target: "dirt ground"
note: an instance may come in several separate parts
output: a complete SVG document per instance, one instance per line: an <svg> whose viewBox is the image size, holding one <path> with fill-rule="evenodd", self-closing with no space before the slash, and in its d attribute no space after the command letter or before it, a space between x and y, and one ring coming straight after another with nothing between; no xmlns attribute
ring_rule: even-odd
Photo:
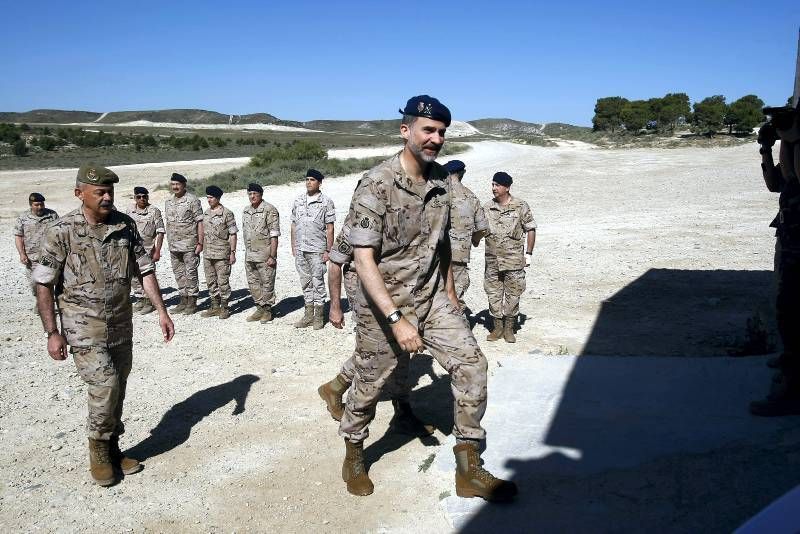
<svg viewBox="0 0 800 534"><path fill-rule="evenodd" d="M52 362L13 243L12 228L30 190L43 192L50 207L64 214L78 205L71 193L75 170L0 172L0 317L0 438L5 453L0 456L0 523L5 531L164 531L245 532L276 531L440 532L452 529L438 501L454 492L452 474L426 468L434 454L453 454L442 444L450 430L442 425L431 443L396 441L385 437L392 407L381 402L367 445L376 492L369 498L349 496L339 475L344 446L315 389L333 376L354 347L352 328L296 331L291 325L302 312L302 299L289 247L290 202L303 191L301 183L267 188L264 197L278 208L282 221L277 282L278 318L268 325L244 322L251 306L241 262L233 270L234 314L228 321L177 316L175 340L163 345L154 315L135 317L134 366L129 382L122 444L145 458L146 469L105 490L90 483L84 433L85 389L71 362ZM483 245L474 250L467 302L473 314L474 332L494 369L502 358L583 353L723 356L744 337L747 318L762 312L769 326L768 301L761 290L771 271L773 238L768 225L776 209L777 197L764 188L755 144L728 148L599 150L577 142L546 148L483 141L457 157L467 164L465 183L483 200L489 200L491 174L503 169L515 178L511 193L529 202L539 226L535 252L521 304L522 324L515 345L485 342L487 306L482 286ZM194 179L242 165L239 159L118 167L117 206L127 203L134 185L154 186L166 181L173 170ZM326 179L322 188L336 203L338 232L358 175ZM444 372L423 356L414 364L418 388L428 385ZM448 396L422 403L411 401L422 415L440 419L451 410ZM167 259L158 264L158 277L169 305L177 302L175 283ZM221 198L239 219L248 199L242 191ZM714 286L697 284L708 272L724 275ZM152 202L163 207L166 191L152 193ZM625 327L638 319L651 326L640 331ZM683 294L689 301L688 313L674 301ZM665 320L676 327L664 332Z"/></svg>

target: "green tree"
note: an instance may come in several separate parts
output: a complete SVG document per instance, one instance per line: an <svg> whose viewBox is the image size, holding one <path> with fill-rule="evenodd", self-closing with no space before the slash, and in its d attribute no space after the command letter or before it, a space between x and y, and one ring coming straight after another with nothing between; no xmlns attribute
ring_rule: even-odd
<svg viewBox="0 0 800 534"><path fill-rule="evenodd" d="M12 146L12 153L16 156L22 157L27 155L29 151L25 139L17 139Z"/></svg>
<svg viewBox="0 0 800 534"><path fill-rule="evenodd" d="M601 130L614 132L622 127L623 122L621 116L623 107L629 101L622 97L617 96L613 97L606 97L597 99L594 110L595 114L592 120L594 130L599 131Z"/></svg>
<svg viewBox="0 0 800 534"><path fill-rule="evenodd" d="M714 95L694 104L694 108L692 130L696 133L712 137L723 127L727 106L725 102L725 97L721 95Z"/></svg>
<svg viewBox="0 0 800 534"><path fill-rule="evenodd" d="M621 113L621 119L626 130L635 134L646 127L651 118L651 108L650 101L638 100L634 100L626 103L623 107Z"/></svg>
<svg viewBox="0 0 800 534"><path fill-rule="evenodd" d="M681 121L687 121L691 111L689 99L688 95L684 93L669 93L660 99L660 105L657 116L655 118L658 124L657 126L660 131L671 131L675 129Z"/></svg>
<svg viewBox="0 0 800 534"><path fill-rule="evenodd" d="M763 115L762 110L764 103L758 96L752 94L744 96L730 104L725 119L725 123L729 128L729 134L734 128L737 132L744 133L749 133L759 124L763 121Z"/></svg>

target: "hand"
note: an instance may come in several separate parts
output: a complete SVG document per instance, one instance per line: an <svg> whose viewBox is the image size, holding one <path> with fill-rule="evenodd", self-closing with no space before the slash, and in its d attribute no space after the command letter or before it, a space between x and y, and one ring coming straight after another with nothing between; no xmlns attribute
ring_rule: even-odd
<svg viewBox="0 0 800 534"><path fill-rule="evenodd" d="M60 333L56 332L50 336L47 341L47 347L48 353L53 360L60 361L65 360L67 356L67 346L66 339Z"/></svg>
<svg viewBox="0 0 800 534"><path fill-rule="evenodd" d="M276 258L272 257L268 257L266 262L269 267L275 267L277 263Z"/></svg>
<svg viewBox="0 0 800 534"><path fill-rule="evenodd" d="M198 243L195 248L195 252L194 252L196 256L199 256L201 252L203 249L203 245L202 243Z"/></svg>
<svg viewBox="0 0 800 534"><path fill-rule="evenodd" d="M399 321L391 325L392 332L401 349L412 354L423 350L424 346L421 338L416 328L403 316Z"/></svg>
<svg viewBox="0 0 800 534"><path fill-rule="evenodd" d="M165 310L159 314L159 322L163 335L164 341L169 342L174 336L175 331L174 329L174 325L167 311Z"/></svg>
<svg viewBox="0 0 800 534"><path fill-rule="evenodd" d="M327 263L329 260L329 253L326 251L322 253L322 259L323 263Z"/></svg>
<svg viewBox="0 0 800 534"><path fill-rule="evenodd" d="M777 132L775 128L771 123L767 123L760 128L758 134L757 142L764 147L772 147L778 138Z"/></svg>
<svg viewBox="0 0 800 534"><path fill-rule="evenodd" d="M159 261L161 254L160 250L154 247L152 251L151 252L151 258L154 263Z"/></svg>
<svg viewBox="0 0 800 534"><path fill-rule="evenodd" d="M341 306L339 303L334 304L334 300L331 300L329 310L329 321L331 325L338 329L342 329L345 324L344 315L342 311Z"/></svg>
<svg viewBox="0 0 800 534"><path fill-rule="evenodd" d="M526 254L525 255L525 268L526 268L530 267L532 258L532 255Z"/></svg>
<svg viewBox="0 0 800 534"><path fill-rule="evenodd" d="M20 263L26 266L28 266L30 265L30 261L28 256L24 253L19 256Z"/></svg>
<svg viewBox="0 0 800 534"><path fill-rule="evenodd" d="M236 262L236 256L235 252L231 252L230 256L229 257L229 265L234 265Z"/></svg>

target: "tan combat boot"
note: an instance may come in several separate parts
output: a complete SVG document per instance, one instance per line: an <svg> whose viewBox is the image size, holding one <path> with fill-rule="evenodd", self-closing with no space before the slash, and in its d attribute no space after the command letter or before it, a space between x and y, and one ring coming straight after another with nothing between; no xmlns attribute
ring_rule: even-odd
<svg viewBox="0 0 800 534"><path fill-rule="evenodd" d="M89 438L90 468L90 472L93 479L96 484L106 487L115 483L115 477L110 455L109 445L109 441Z"/></svg>
<svg viewBox="0 0 800 534"><path fill-rule="evenodd" d="M305 328L311 325L313 321L314 317L314 304L305 304L304 316L294 324L294 328Z"/></svg>
<svg viewBox="0 0 800 534"><path fill-rule="evenodd" d="M142 305L139 311L139 314L144 315L151 313L156 310L155 309L151 302L149 298L146 297L142 299Z"/></svg>
<svg viewBox="0 0 800 534"><path fill-rule="evenodd" d="M208 317L217 316L221 313L219 302L220 302L218 297L211 297L210 307L206 310L201 313L201 317Z"/></svg>
<svg viewBox="0 0 800 534"><path fill-rule="evenodd" d="M347 491L353 495L364 496L372 494L374 490L374 486L372 482L369 478L364 465L364 459L363 442L353 443L345 438L346 449L346 453L342 469L342 478L347 484Z"/></svg>
<svg viewBox="0 0 800 534"><path fill-rule="evenodd" d="M136 301L132 306L133 311L138 311L142 308L144 301L145 297L136 297Z"/></svg>
<svg viewBox="0 0 800 534"><path fill-rule="evenodd" d="M195 313L197 309L197 297L188 296L186 305L184 309L182 310L182 314L187 315L191 315Z"/></svg>
<svg viewBox="0 0 800 534"><path fill-rule="evenodd" d="M324 384L317 389L318 393L326 405L328 411L334 420L341 421L344 410L342 399L350 384L342 374L338 374L333 380Z"/></svg>
<svg viewBox="0 0 800 534"><path fill-rule="evenodd" d="M228 302L224 300L222 300L220 305L220 309L219 318L222 320L228 319L231 315L230 308L229 310Z"/></svg>
<svg viewBox="0 0 800 534"><path fill-rule="evenodd" d="M273 315L271 306L268 305L263 307L263 312L262 316L260 320L260 323L264 324L273 320Z"/></svg>
<svg viewBox="0 0 800 534"><path fill-rule="evenodd" d="M313 330L319 330L324 328L324 317L323 313L324 309L323 305L314 305L313 314Z"/></svg>
<svg viewBox="0 0 800 534"><path fill-rule="evenodd" d="M456 494L460 497L470 498L477 496L493 502L509 502L517 493L517 485L513 482L500 479L495 477L481 466L481 461L477 443L466 442L457 444L453 449L456 461L456 472L455 476L456 488Z"/></svg>
<svg viewBox="0 0 800 534"><path fill-rule="evenodd" d="M184 295L180 295L180 303L173 307L172 312L173 314L177 314L181 312L185 309L187 302L187 297Z"/></svg>
<svg viewBox="0 0 800 534"><path fill-rule="evenodd" d="M504 340L508 343L516 343L516 338L514 333L515 321L515 316L505 316L504 319L504 323L503 336Z"/></svg>
<svg viewBox="0 0 800 534"><path fill-rule="evenodd" d="M256 310L249 316L246 319L247 322L252 322L260 320L263 317L264 313L264 307L260 306L261 305L256 305Z"/></svg>
<svg viewBox="0 0 800 534"><path fill-rule="evenodd" d="M128 475L135 474L143 469L143 465L138 460L127 457L123 454L119 447L119 436L112 436L109 441L110 455L113 465L119 467L123 474Z"/></svg>
<svg viewBox="0 0 800 534"><path fill-rule="evenodd" d="M424 437L431 436L435 430L433 426L424 424L413 412L409 403L404 401L392 400L392 404L394 409L394 415L390 423L390 429L397 433L418 437Z"/></svg>
<svg viewBox="0 0 800 534"><path fill-rule="evenodd" d="M493 329L491 333L487 335L487 341L496 341L503 337L503 322L502 318L493 317Z"/></svg>

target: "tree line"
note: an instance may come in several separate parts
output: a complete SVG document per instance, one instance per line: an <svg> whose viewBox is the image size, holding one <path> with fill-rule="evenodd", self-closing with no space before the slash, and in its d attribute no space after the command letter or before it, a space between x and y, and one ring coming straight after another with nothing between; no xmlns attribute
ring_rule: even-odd
<svg viewBox="0 0 800 534"><path fill-rule="evenodd" d="M650 132L669 133L680 127L688 126L694 133L711 137L727 126L728 133L749 133L764 120L762 112L765 103L756 95L746 95L729 104L723 95L710 96L690 106L689 96L684 93L668 93L663 97L644 100L631 100L618 96L598 98L594 110L595 114L592 120L594 130L614 133L625 132L636 134Z"/></svg>

